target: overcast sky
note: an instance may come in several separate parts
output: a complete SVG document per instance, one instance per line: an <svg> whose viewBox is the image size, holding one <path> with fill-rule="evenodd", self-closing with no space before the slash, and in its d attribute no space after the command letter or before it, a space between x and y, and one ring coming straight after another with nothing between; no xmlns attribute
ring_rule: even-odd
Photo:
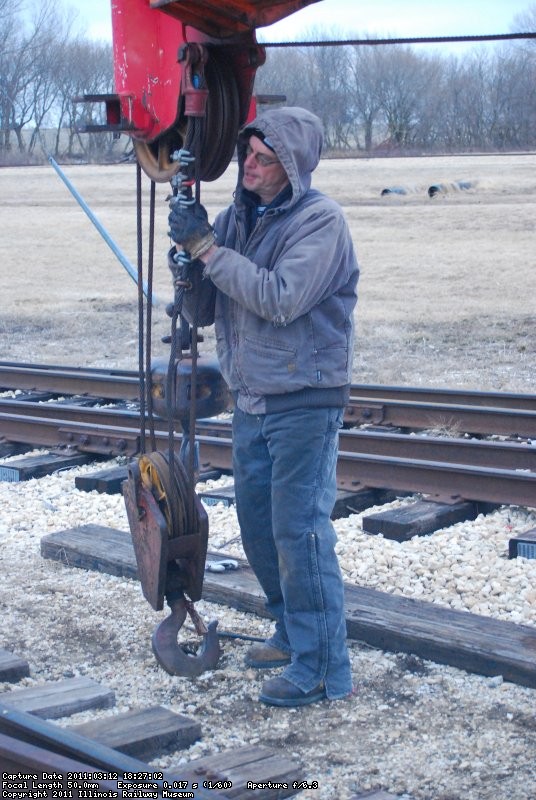
<svg viewBox="0 0 536 800"><path fill-rule="evenodd" d="M292 15L273 26L261 30L263 41L291 40L314 29L322 28L329 32L336 31L346 35L373 35L381 37L415 37L510 33L515 15L526 10L536 3L532 0L321 0ZM110 0L65 0L65 4L77 10L80 25L91 38L111 39Z"/></svg>

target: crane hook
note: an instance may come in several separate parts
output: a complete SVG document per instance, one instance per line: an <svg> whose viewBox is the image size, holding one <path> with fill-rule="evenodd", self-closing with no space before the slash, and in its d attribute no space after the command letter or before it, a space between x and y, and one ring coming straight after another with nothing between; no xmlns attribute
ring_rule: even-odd
<svg viewBox="0 0 536 800"><path fill-rule="evenodd" d="M182 595L166 599L172 613L162 621L153 632L152 641L153 652L158 662L165 671L172 675L178 675L192 678L216 667L221 653L217 631L217 620L211 621L207 627L190 602ZM187 612L191 617L198 634L203 636L203 641L195 654L188 653L184 645L180 646L177 640L178 633L186 618Z"/></svg>

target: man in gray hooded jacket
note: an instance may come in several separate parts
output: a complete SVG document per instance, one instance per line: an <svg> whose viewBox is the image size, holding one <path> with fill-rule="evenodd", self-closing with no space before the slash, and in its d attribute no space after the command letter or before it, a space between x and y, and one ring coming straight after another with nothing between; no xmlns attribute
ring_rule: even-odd
<svg viewBox="0 0 536 800"><path fill-rule="evenodd" d="M215 323L218 355L223 375L236 401L233 417L233 468L237 512L245 553L266 595L267 608L276 621L273 636L249 650L245 663L254 668L286 667L280 676L264 681L259 700L276 706L300 706L326 698L338 700L353 690L346 640L343 582L335 550L336 537L330 518L335 501L338 434L349 393L353 350L353 314L359 270L347 224L339 205L311 187L311 176L320 159L323 138L320 120L305 109L288 107L266 111L240 132L238 143L239 179L234 203L219 215L211 228L202 205L188 210L173 207L169 217L171 238L205 267L197 290L185 295L184 314L203 326Z"/></svg>

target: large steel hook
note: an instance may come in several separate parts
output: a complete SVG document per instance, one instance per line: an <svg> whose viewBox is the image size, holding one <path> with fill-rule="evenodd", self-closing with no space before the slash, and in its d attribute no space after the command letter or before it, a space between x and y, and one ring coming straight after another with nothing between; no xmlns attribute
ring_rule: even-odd
<svg viewBox="0 0 536 800"><path fill-rule="evenodd" d="M221 653L217 631L217 621L211 621L207 627L192 605L184 596L166 600L172 613L160 623L153 633L152 640L152 649L157 660L164 670L170 674L188 677L195 677L216 667ZM188 613L194 624L196 631L204 639L195 653L187 652L191 648L178 644L178 634L186 618Z"/></svg>

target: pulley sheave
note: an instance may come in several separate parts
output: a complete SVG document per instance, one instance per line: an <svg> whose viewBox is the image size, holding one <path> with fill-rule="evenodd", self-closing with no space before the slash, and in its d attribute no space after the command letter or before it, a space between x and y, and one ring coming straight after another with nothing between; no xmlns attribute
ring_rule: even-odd
<svg viewBox="0 0 536 800"><path fill-rule="evenodd" d="M200 153L199 160L200 181L213 181L221 176L230 162L234 151L240 122L240 105L238 88L234 72L224 55L214 49L210 49L204 72L208 94L204 123L194 131L194 120L181 114L178 123L149 143L140 139L132 139L136 157L143 171L155 182L168 182L180 169L179 163L173 160L173 153L184 147L188 142L188 149ZM198 144L194 138L201 135L201 140Z"/></svg>

